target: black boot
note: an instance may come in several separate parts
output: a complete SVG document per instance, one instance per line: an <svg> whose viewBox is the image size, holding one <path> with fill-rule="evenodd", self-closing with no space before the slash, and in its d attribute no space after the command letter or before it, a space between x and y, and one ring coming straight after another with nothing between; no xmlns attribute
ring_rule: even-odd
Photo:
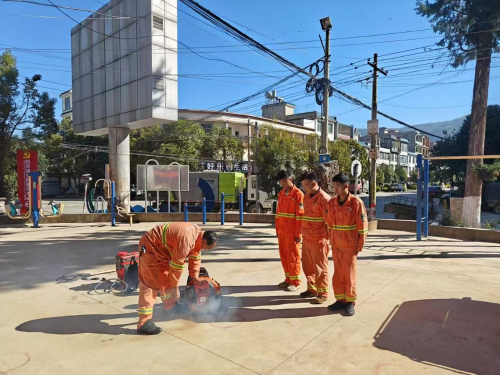
<svg viewBox="0 0 500 375"><path fill-rule="evenodd" d="M300 293L299 297L300 296L302 298L312 298L317 296L317 294L312 292L308 290L307 291Z"/></svg>
<svg viewBox="0 0 500 375"><path fill-rule="evenodd" d="M351 316L355 315L355 313L354 304L352 302L348 302L345 306L346 314L347 316Z"/></svg>
<svg viewBox="0 0 500 375"><path fill-rule="evenodd" d="M338 300L333 304L328 306L328 310L333 311L338 311L344 309L345 309L346 305L343 301Z"/></svg>
<svg viewBox="0 0 500 375"><path fill-rule="evenodd" d="M149 319L146 323L136 330L139 334L148 335L155 335L159 334L162 330L162 328L158 327L153 323L151 319Z"/></svg>

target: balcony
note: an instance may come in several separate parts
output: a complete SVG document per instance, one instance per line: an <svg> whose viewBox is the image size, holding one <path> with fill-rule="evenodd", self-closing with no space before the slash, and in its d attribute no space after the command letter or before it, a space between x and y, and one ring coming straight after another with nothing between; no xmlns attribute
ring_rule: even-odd
<svg viewBox="0 0 500 375"><path fill-rule="evenodd" d="M400 148L396 147L392 147L391 150L392 153L399 153L401 152Z"/></svg>

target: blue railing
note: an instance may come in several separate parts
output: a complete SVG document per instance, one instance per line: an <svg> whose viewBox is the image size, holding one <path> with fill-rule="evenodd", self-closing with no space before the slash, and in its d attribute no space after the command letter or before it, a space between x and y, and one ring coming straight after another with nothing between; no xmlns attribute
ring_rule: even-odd
<svg viewBox="0 0 500 375"><path fill-rule="evenodd" d="M233 195L227 195L222 192L221 195L220 205L221 215L221 225L225 225L225 201L226 197L231 196L238 197L239 201L238 203L239 211L239 225L244 225L244 203L243 192ZM216 202L213 200L208 200L205 198L203 198L202 203L202 220L203 224L207 224L207 202ZM197 208L199 211L199 206L188 206L188 203L184 203L184 221L187 222L189 221L189 208Z"/></svg>

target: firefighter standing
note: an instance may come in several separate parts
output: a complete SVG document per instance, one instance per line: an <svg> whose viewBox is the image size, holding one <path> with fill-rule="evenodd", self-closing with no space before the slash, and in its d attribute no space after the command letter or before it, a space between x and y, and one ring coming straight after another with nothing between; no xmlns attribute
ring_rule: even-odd
<svg viewBox="0 0 500 375"><path fill-rule="evenodd" d="M139 297L139 321L137 327L138 333L152 335L160 333L161 329L152 322L153 309L158 292L164 305L164 311L172 309L180 296L178 287L182 273L186 266L185 261L189 258L188 270L190 278L197 278L199 274L201 261L201 249L213 249L217 243L217 236L215 232L201 230L196 224L181 222L175 222L157 226L143 235L139 243L139 250L140 254L139 269L140 290Z"/></svg>
<svg viewBox="0 0 500 375"><path fill-rule="evenodd" d="M285 280L279 284L279 287L289 292L296 291L300 285L301 264L300 243L302 236L300 232L301 220L304 212L303 199L304 195L294 184L291 175L285 171L279 171L277 178L282 188L278 195L278 202L276 216L276 231L278 239L280 257L285 274Z"/></svg>
<svg viewBox="0 0 500 375"><path fill-rule="evenodd" d="M328 255L329 251L328 230L323 217L323 209L329 202L330 196L319 187L317 173L311 172L303 175L302 180L302 186L306 193L304 197L304 215L302 219L301 232L303 236L302 247L302 264L307 280L307 291L301 293L300 297L304 298L315 297L313 304L322 304L326 302L328 297Z"/></svg>
<svg viewBox="0 0 500 375"><path fill-rule="evenodd" d="M361 199L350 194L348 190L349 184L349 178L341 173L333 177L334 190L337 196L331 199L326 206L325 212L325 216L329 230L330 244L331 242L334 264L333 286L336 302L327 308L331 311L336 311L345 309L347 315L351 316L355 314L354 306L356 299L356 269L357 255L363 248L368 231L368 226L365 206Z"/></svg>

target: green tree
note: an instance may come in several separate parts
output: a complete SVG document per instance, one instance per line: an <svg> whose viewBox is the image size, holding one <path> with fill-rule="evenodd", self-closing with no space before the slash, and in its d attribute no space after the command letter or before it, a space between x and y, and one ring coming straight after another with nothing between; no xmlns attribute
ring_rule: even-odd
<svg viewBox="0 0 500 375"><path fill-rule="evenodd" d="M395 174L396 182L406 182L408 177L407 170L403 166L399 165L395 167Z"/></svg>
<svg viewBox="0 0 500 375"><path fill-rule="evenodd" d="M456 68L465 65L470 61L476 60L471 119L471 136L468 141L468 155L484 155L484 150L486 127L486 117L492 52L496 50L500 44L500 7L498 1L486 0L418 0L416 9L417 13L429 19L435 32L440 33L443 37L437 45L441 47L445 47L449 50L452 66ZM480 176L474 172L474 167L482 163L479 159L467 161L464 207L462 218L467 227L480 228L480 213L482 182Z"/></svg>
<svg viewBox="0 0 500 375"><path fill-rule="evenodd" d="M380 167L383 173L382 174L384 177L383 183L386 184L390 184L396 181L396 177L394 169L390 166L386 164L382 164Z"/></svg>
<svg viewBox="0 0 500 375"><path fill-rule="evenodd" d="M134 155L131 159L131 179L135 180L136 168L137 164L143 164L149 159L157 159L160 164L168 164L176 162L190 166L190 170L195 171L199 170L199 162L207 136L201 125L184 120L164 125L158 125L133 131L131 135L131 150L138 154L147 154L145 155Z"/></svg>
<svg viewBox="0 0 500 375"><path fill-rule="evenodd" d="M414 169L410 175L410 181L413 183L417 183L418 177L418 173L416 169L415 170Z"/></svg>
<svg viewBox="0 0 500 375"><path fill-rule="evenodd" d="M465 119L462 127L451 136L443 140L437 141L433 149L433 156L463 156L467 147L471 129L471 114ZM500 154L500 105L490 105L487 109L485 146L484 155L496 155ZM443 181L452 181L461 182L465 180L466 170L466 160L445 160L437 162L431 162L430 165L431 170L436 171L437 175ZM485 159L485 164L489 164L493 163L493 159Z"/></svg>
<svg viewBox="0 0 500 375"><path fill-rule="evenodd" d="M235 137L229 129L215 126L210 134L207 134L203 143L202 154L202 158L220 160L224 163L224 169L226 168L226 164L235 161L241 161L243 157L245 149L243 141L239 138Z"/></svg>
<svg viewBox="0 0 500 375"><path fill-rule="evenodd" d="M356 140L351 139L349 140L341 140L330 142L330 154L332 160L337 160L339 164L339 168L341 172L350 172L351 170L352 161L356 159L360 161L362 168L362 172L359 178L368 178L370 166L368 156L368 152L365 147L361 146Z"/></svg>
<svg viewBox="0 0 500 375"><path fill-rule="evenodd" d="M212 132L207 134L200 124L184 120L164 125L158 125L133 131L131 135L131 150L136 153L146 155L131 155L131 180L136 180L136 165L145 163L150 158L156 159L162 164L169 164L173 162L189 165L191 171L199 171L202 167L200 163L204 160L218 160L226 162L241 162L245 150L245 146L242 140L233 136L230 130L217 126L213 127Z"/></svg>
<svg viewBox="0 0 500 375"><path fill-rule="evenodd" d="M0 196L6 196L13 199L16 181L16 165L15 152L16 148L23 148L37 137L42 138L49 132L57 131L57 122L54 117L56 100L45 93L41 93L37 88L38 82L42 79L41 75L35 75L31 78L26 78L23 83L19 83L19 73L17 69L16 59L9 50L5 50L0 56L0 178ZM39 158L43 161L43 155Z"/></svg>
<svg viewBox="0 0 500 375"><path fill-rule="evenodd" d="M385 181L385 175L384 168L380 167L382 166L377 166L376 172L377 174L377 181L378 185L383 185L383 184Z"/></svg>
<svg viewBox="0 0 500 375"><path fill-rule="evenodd" d="M276 178L279 171L284 169L290 171L295 178L299 178L306 169L311 169L318 161L319 156L317 153L317 137L313 136L307 137L305 141L298 137L294 137L289 133L275 128L269 125L261 126L260 135L258 142L259 152L256 159L256 163L259 170L259 185L260 189L270 194L277 192L280 188Z"/></svg>
<svg viewBox="0 0 500 375"><path fill-rule="evenodd" d="M109 156L104 150L108 145L107 136L101 136L97 137L76 135L73 132L73 125L71 120L67 119L63 119L59 125L57 132L47 134L43 141L42 153L48 159L47 168L47 173L67 176L69 186L74 185L78 187L77 183L83 174L91 174L94 181L105 177L105 166L109 161Z"/></svg>

